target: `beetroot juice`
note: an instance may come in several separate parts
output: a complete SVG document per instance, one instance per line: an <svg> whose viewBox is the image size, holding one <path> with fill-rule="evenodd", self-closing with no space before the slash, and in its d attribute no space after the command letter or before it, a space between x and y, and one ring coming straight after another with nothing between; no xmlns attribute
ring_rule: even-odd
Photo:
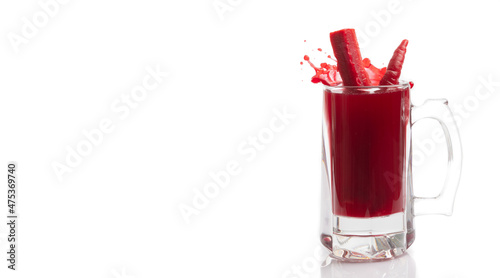
<svg viewBox="0 0 500 278"><path fill-rule="evenodd" d="M325 131L324 137L326 148L330 148L327 153L331 170L329 177L332 191L332 211L334 215L353 217L374 217L385 216L404 211L405 205L407 161L409 122L410 103L408 86L378 87L326 87L324 94Z"/></svg>

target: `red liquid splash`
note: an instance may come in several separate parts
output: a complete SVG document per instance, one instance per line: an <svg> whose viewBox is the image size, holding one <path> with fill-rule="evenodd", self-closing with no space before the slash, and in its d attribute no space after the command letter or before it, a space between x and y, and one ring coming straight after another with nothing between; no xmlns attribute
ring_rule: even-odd
<svg viewBox="0 0 500 278"><path fill-rule="evenodd" d="M316 67L310 60L310 57L307 55L305 55L304 58L315 71L316 72L314 76L312 77L311 82L316 83L322 82L325 86L326 85L332 86L337 85L342 82L341 81L340 74L338 73L337 68L336 66L328 64L329 63L322 63L321 62L320 67Z"/></svg>
<svg viewBox="0 0 500 278"><path fill-rule="evenodd" d="M386 71L386 67L379 69L372 64L371 63L370 59L366 58L365 57L362 61L368 75L373 85L378 85L380 81L384 75Z"/></svg>
<svg viewBox="0 0 500 278"><path fill-rule="evenodd" d="M310 56L306 55L304 57L304 61L308 62L311 67L315 70L315 75L311 79L312 83L321 83L325 85L332 86L336 86L341 84L342 80L337 68L337 65L326 63L321 63L319 67L315 66L310 60ZM378 85L381 79L384 75L386 71L386 67L380 68L375 67L368 58L363 58L363 64L368 74L373 86ZM336 63L336 60L331 57L333 56L329 55L326 57L330 59ZM322 51L322 49L318 47L318 51Z"/></svg>

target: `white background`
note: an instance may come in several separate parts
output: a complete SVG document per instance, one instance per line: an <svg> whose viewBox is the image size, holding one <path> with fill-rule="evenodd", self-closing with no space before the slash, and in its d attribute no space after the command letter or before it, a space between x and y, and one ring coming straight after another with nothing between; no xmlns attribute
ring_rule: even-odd
<svg viewBox="0 0 500 278"><path fill-rule="evenodd" d="M462 109L461 131L464 153L463 174L453 217L433 216L416 218L417 238L408 255L391 262L363 265L334 264L330 270L338 277L498 277L498 196L500 85L486 89L480 79L499 81L498 3L494 1L432 1L428 0L372 1L268 1L256 0L152 1L121 1L71 0L52 8L52 17L17 46L11 42L12 36L22 36L26 17L30 22L43 20L43 10L38 1L1 1L0 6L0 123L1 131L0 156L3 170L10 159L19 162L19 192L18 271L7 270L7 261L0 263L0 277L300 277L286 272L307 265L302 277L321 277L313 256L318 243L321 131L321 87L308 82L313 70L299 64L304 54L316 55L314 49L321 47L331 54L328 33L348 26L368 35L361 52L376 65L386 64L400 41L405 38L410 41L403 77L414 81L413 102L419 105L426 98L448 98L453 109ZM432 145L421 166L415 167L417 193L431 195L438 192L444 178L446 155L442 144ZM187 223L179 211L180 204L191 205L196 190L202 190L211 180L209 173L222 171L231 160L239 163L238 174ZM82 132L98 128L102 119L111 119L114 129L59 181L52 164L64 163L69 149L86 140ZM123 119L110 106L143 82L148 67L171 73ZM238 152L238 146L268 127L276 112L285 109L295 117L252 157ZM431 121L414 126L415 140L427 140L437 125ZM1 224L1 259L6 255L7 225ZM7 215L5 180L0 193L0 215ZM222 14L214 8L214 2L232 7ZM480 90L488 96L478 100L475 91Z"/></svg>

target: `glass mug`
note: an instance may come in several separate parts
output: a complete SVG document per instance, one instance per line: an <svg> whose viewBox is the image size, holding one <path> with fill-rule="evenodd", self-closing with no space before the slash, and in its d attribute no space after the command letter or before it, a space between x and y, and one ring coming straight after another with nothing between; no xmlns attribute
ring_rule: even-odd
<svg viewBox="0 0 500 278"><path fill-rule="evenodd" d="M414 215L437 214L451 215L461 173L461 144L457 126L452 117L445 117L446 114L452 115L445 99L428 100L421 106L412 105L410 99L410 83L401 81L399 85L377 86L324 86L322 181L321 198L321 242L330 252L331 257L347 261L359 261L389 259L404 254L416 237L413 223ZM413 196L411 130L414 123L423 118L437 119L443 129L448 149L448 171L444 187L439 195L431 198Z"/></svg>

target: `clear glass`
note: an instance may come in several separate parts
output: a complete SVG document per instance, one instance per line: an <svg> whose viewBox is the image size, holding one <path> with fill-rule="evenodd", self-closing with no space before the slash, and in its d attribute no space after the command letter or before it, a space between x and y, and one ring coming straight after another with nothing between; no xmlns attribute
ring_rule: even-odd
<svg viewBox="0 0 500 278"><path fill-rule="evenodd" d="M349 86L324 87L323 124L323 138L321 218L321 241L325 247L329 249L332 257L343 260L358 261L390 259L403 254L416 238L413 221L414 215L431 214L451 214L460 176L461 162L461 145L457 127L452 117L446 117L446 113L451 113L445 100L429 100L419 107L411 105L410 96L410 86L408 82L402 82L398 85L361 87ZM437 120L443 128L448 146L448 175L441 194L433 198L420 198L413 195L411 167L411 126L421 118L431 118Z"/></svg>

